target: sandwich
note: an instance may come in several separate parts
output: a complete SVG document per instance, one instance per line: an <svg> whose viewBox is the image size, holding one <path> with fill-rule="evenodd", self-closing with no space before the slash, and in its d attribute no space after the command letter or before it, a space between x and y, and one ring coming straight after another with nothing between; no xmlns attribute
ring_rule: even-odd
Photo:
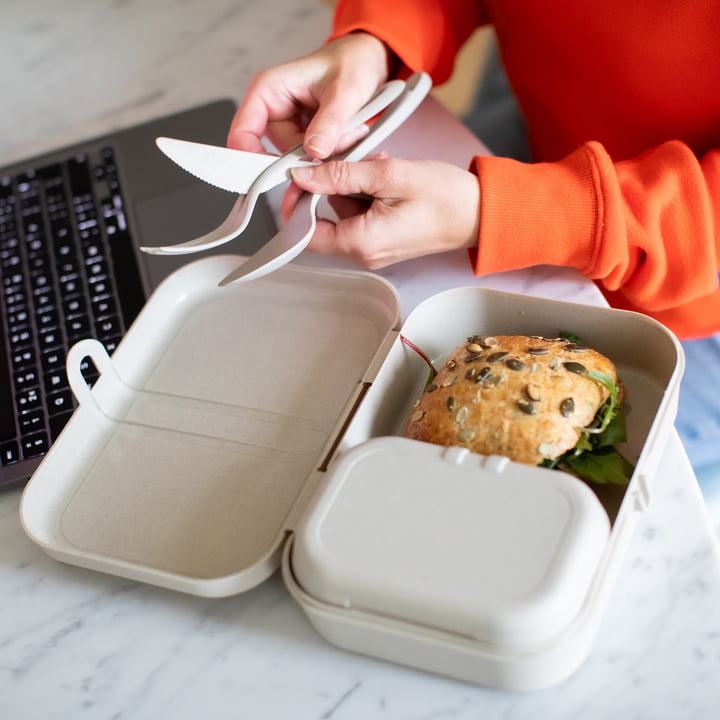
<svg viewBox="0 0 720 720"><path fill-rule="evenodd" d="M432 376L414 407L404 433L406 437L445 446L460 446L482 455L501 455L521 463L559 468L596 483L627 484L634 468L617 450L616 445L626 439L624 417L622 411L626 390L613 362L607 357L583 344L576 337L565 335L555 338L535 336L478 336L470 337L452 351L442 367Z"/></svg>

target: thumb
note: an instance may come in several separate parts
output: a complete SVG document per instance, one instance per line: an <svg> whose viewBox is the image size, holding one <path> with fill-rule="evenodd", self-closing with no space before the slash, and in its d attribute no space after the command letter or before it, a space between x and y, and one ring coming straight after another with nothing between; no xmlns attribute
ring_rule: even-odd
<svg viewBox="0 0 720 720"><path fill-rule="evenodd" d="M381 160L357 162L331 161L316 165L292 168L291 172L293 180L302 189L312 193L327 195L347 195L362 194L374 196L379 194L386 184L385 179L384 162Z"/></svg>

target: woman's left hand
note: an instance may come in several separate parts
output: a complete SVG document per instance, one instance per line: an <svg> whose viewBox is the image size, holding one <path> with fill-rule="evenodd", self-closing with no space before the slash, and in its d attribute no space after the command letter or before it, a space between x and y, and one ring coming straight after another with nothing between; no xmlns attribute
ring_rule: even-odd
<svg viewBox="0 0 720 720"><path fill-rule="evenodd" d="M321 219L307 249L349 259L368 269L377 269L411 258L477 245L479 228L480 190L478 178L471 173L448 163L430 161L384 158L353 162L330 161L311 167L295 168L292 172L294 183L303 190L326 195L339 218L337 222ZM284 214L288 215L297 196L292 187L285 199ZM356 195L366 196L368 200L357 200Z"/></svg>

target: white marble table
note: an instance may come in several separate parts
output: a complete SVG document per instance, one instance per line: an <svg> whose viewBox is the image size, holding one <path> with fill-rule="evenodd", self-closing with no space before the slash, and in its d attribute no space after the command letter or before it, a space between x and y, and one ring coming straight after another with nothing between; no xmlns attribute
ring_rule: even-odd
<svg viewBox="0 0 720 720"><path fill-rule="evenodd" d="M720 717L720 565L707 514L684 451L674 434L667 446L650 511L641 519L592 653L585 665L563 685L540 692L517 694L487 690L343 652L320 640L291 600L278 576L243 596L219 600L200 599L58 564L29 541L18 520L19 490L0 495L0 717L21 720L59 718L185 719L196 718L500 718L653 718L711 718ZM3 111L0 115L0 161L6 162L219 96L239 96L256 69L297 55L319 44L328 28L329 6L319 0L159 0L153 3L70 0L7 1L0 4L0 59L3 69ZM472 278L463 253L393 267L382 273L398 287L406 311L421 299L449 285L473 284L591 303L601 302L594 288L573 273L546 268L486 278ZM324 260L307 256L301 261L316 263Z"/></svg>

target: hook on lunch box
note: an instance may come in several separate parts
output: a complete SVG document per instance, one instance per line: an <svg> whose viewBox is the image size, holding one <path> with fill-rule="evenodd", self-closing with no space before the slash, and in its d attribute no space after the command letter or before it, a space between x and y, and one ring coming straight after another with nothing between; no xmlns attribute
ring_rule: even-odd
<svg viewBox="0 0 720 720"><path fill-rule="evenodd" d="M66 369L70 386L79 404L92 400L91 389L82 373L83 362L87 357L93 362L100 375L109 372L114 372L114 368L110 357L102 343L94 339L83 339L74 344L68 352L66 363Z"/></svg>

